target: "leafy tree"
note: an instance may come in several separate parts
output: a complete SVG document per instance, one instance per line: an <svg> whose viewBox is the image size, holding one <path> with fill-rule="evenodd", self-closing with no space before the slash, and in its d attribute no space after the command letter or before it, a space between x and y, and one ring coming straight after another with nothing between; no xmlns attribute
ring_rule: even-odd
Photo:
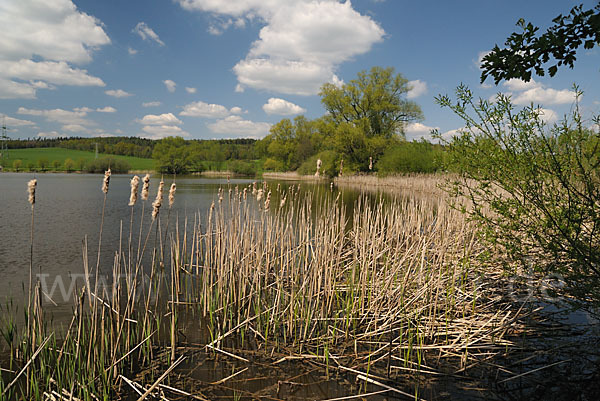
<svg viewBox="0 0 600 401"><path fill-rule="evenodd" d="M52 163L52 165L55 171L57 171L60 167L62 163L61 164L60 160L53 160Z"/></svg>
<svg viewBox="0 0 600 401"><path fill-rule="evenodd" d="M67 158L64 162L64 170L68 172L69 172L73 171L75 164L75 163L71 158Z"/></svg>
<svg viewBox="0 0 600 401"><path fill-rule="evenodd" d="M554 76L560 66L566 65L571 68L576 60L576 51L583 43L584 49L591 49L596 45L600 44L600 3L593 9L583 11L583 5L574 7L566 16L560 15L553 19L554 24L544 33L537 36L539 28L521 19L516 24L522 29L522 33L514 33L505 41L505 47L501 48L497 45L482 60L482 65L481 83L489 76L492 76L496 84L503 79L517 78L529 81L533 72L540 76L544 76L546 71L543 65L552 58L557 62L546 69L549 75Z"/></svg>
<svg viewBox="0 0 600 401"><path fill-rule="evenodd" d="M480 224L486 239L526 267L533 267L542 274L560 274L564 279L566 293L585 304L589 301L600 306L600 187L600 135L584 127L577 106L570 118L550 127L543 122L540 109L531 106L517 111L508 98L499 94L495 102L483 100L475 101L469 89L461 85L457 91L457 101L446 96L438 97L437 101L443 106L451 109L465 121L465 128L448 143L448 163L460 175L447 190L461 196L469 202L463 209Z"/></svg>
<svg viewBox="0 0 600 401"><path fill-rule="evenodd" d="M39 160L38 158L38 165L42 171L45 171L49 165L49 163L48 159L44 158L40 158Z"/></svg>
<svg viewBox="0 0 600 401"><path fill-rule="evenodd" d="M79 158L76 162L75 164L78 171L84 171L86 163L85 159L81 158Z"/></svg>
<svg viewBox="0 0 600 401"><path fill-rule="evenodd" d="M35 164L31 161L30 160L27 164L27 167L29 171L35 171Z"/></svg>
<svg viewBox="0 0 600 401"><path fill-rule="evenodd" d="M329 112L336 124L348 123L362 130L366 137L382 136L386 138L391 138L396 135L403 135L404 123L421 120L423 116L420 108L416 103L405 99L407 93L410 89L409 81L400 74L394 74L394 68L371 67L370 72L362 71L358 73L358 78L350 81L341 87L328 83L323 85L320 92L321 101L325 108Z"/></svg>
<svg viewBox="0 0 600 401"><path fill-rule="evenodd" d="M103 173L110 168L113 173L126 173L132 168L127 161L121 159L117 159L111 156L103 156L88 163L85 167L86 172L93 173Z"/></svg>
<svg viewBox="0 0 600 401"><path fill-rule="evenodd" d="M383 154L380 160L376 163L376 167L379 174L384 175L398 173L433 173L441 168L443 159L443 151L439 145L434 145L424 140L410 142L402 141L388 147Z"/></svg>
<svg viewBox="0 0 600 401"><path fill-rule="evenodd" d="M153 158L157 160L157 167L159 171L174 174L179 174L187 172L188 168L191 163L190 148L186 145L186 141L181 137L168 137L159 141L155 146L153 152Z"/></svg>
<svg viewBox="0 0 600 401"><path fill-rule="evenodd" d="M21 168L23 163L22 160L18 159L15 159L13 163L13 167L16 172L18 172L20 168Z"/></svg>

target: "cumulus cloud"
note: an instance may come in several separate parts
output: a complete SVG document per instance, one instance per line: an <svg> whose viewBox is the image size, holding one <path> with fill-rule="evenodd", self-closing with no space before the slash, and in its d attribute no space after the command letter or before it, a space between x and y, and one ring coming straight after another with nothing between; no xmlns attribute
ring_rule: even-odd
<svg viewBox="0 0 600 401"><path fill-rule="evenodd" d="M428 90L427 85L427 83L420 80L414 80L408 82L410 89L407 94L407 98L410 99L414 99L419 97L424 94L426 94Z"/></svg>
<svg viewBox="0 0 600 401"><path fill-rule="evenodd" d="M152 101L150 102L146 102L142 103L142 106L145 107L156 107L161 105L161 102L159 101Z"/></svg>
<svg viewBox="0 0 600 401"><path fill-rule="evenodd" d="M168 91L172 93L175 92L176 88L176 83L173 81L168 79L163 81Z"/></svg>
<svg viewBox="0 0 600 401"><path fill-rule="evenodd" d="M160 139L171 136L175 136L190 137L189 133L183 130L179 127L174 125L147 125L143 127L143 133L139 135L144 138L151 139Z"/></svg>
<svg viewBox="0 0 600 401"><path fill-rule="evenodd" d="M153 41L161 46L165 45L164 43L155 32L155 31L148 26L145 22L139 22L132 31L138 35L144 40Z"/></svg>
<svg viewBox="0 0 600 401"><path fill-rule="evenodd" d="M198 101L185 105L183 111L178 114L184 116L195 117L216 118L220 118L228 116L230 112L226 107L218 104L209 104L202 101Z"/></svg>
<svg viewBox="0 0 600 401"><path fill-rule="evenodd" d="M170 113L166 113L159 115L154 115L150 114L146 115L140 120L137 121L144 125L161 125L159 126L168 125L178 125L183 122L177 118L174 114Z"/></svg>
<svg viewBox="0 0 600 401"><path fill-rule="evenodd" d="M280 98L270 98L267 103L262 106L263 110L268 114L283 115L289 116L299 114L306 112L307 110L295 104Z"/></svg>
<svg viewBox="0 0 600 401"><path fill-rule="evenodd" d="M404 130L407 140L419 139L424 138L430 138L431 135L431 131L435 129L440 129L437 127L433 127L422 124L417 122L418 123L413 123L407 124Z"/></svg>
<svg viewBox="0 0 600 401"><path fill-rule="evenodd" d="M134 49L130 47L128 47L128 54L130 55L134 55L138 53L138 50Z"/></svg>
<svg viewBox="0 0 600 401"><path fill-rule="evenodd" d="M110 43L110 39L103 30L101 22L93 17L79 11L71 0L57 0L48 2L14 1L0 2L0 26L5 27L0 38L0 98L35 98L37 89L52 89L52 85L105 86L101 79L88 74L86 70L72 67L68 63L86 63L91 61L93 51L99 47Z"/></svg>
<svg viewBox="0 0 600 401"><path fill-rule="evenodd" d="M110 106L107 106L103 108L98 108L97 107L96 112L107 113L113 113L117 111L116 109Z"/></svg>
<svg viewBox="0 0 600 401"><path fill-rule="evenodd" d="M243 112L242 108L238 107L239 106L235 106L230 109L231 114L242 114Z"/></svg>
<svg viewBox="0 0 600 401"><path fill-rule="evenodd" d="M242 91L244 87L248 87L289 94L311 95L316 94L323 83L340 81L335 72L338 65L370 50L374 44L383 40L384 30L368 16L362 15L352 8L351 2L298 0L244 0L232 2L223 2L211 0L177 0L184 9L208 12L219 17L228 16L236 19L235 26L242 26L241 20L257 18L263 21L266 25L260 30L259 37L252 45L245 59L239 61L233 68L239 83L235 91Z"/></svg>
<svg viewBox="0 0 600 401"><path fill-rule="evenodd" d="M24 120L11 117L7 115L3 114L0 113L0 120L4 124L9 127L31 126L33 126L36 124L33 122L28 120Z"/></svg>
<svg viewBox="0 0 600 401"><path fill-rule="evenodd" d="M557 121L558 117L557 113L553 110L545 108L539 108L538 110L538 114L541 120L545 122L546 123L551 124Z"/></svg>
<svg viewBox="0 0 600 401"><path fill-rule="evenodd" d="M532 103L544 105L556 105L573 103L575 100L575 92L567 89L558 90L546 87L546 86L534 80L527 82L517 79L512 79L502 84L512 92L506 94L511 95L511 99L514 104L521 105L528 105Z"/></svg>
<svg viewBox="0 0 600 401"><path fill-rule="evenodd" d="M105 95L106 94L113 97L120 98L126 97L133 96L133 94L127 92L121 89L116 89L118 90L109 90L105 91Z"/></svg>
<svg viewBox="0 0 600 401"><path fill-rule="evenodd" d="M92 122L86 119L87 111L80 109L71 111L58 108L49 110L29 109L21 107L16 111L19 114L44 117L47 121L56 122L65 125L81 125L83 126L92 124Z"/></svg>
<svg viewBox="0 0 600 401"><path fill-rule="evenodd" d="M42 138L56 138L64 136L62 135L56 131L52 131L50 132L39 132L37 135L37 137Z"/></svg>
<svg viewBox="0 0 600 401"><path fill-rule="evenodd" d="M90 131L89 129L79 124L68 124L62 126L62 130L65 131L76 133L89 133Z"/></svg>
<svg viewBox="0 0 600 401"><path fill-rule="evenodd" d="M197 89L193 87L185 87L186 92L187 92L191 94L193 94L197 92Z"/></svg>
<svg viewBox="0 0 600 401"><path fill-rule="evenodd" d="M271 124L264 122L255 122L248 120L244 120L241 116L233 115L217 121L208 125L208 128L214 133L231 137L244 137L261 138L267 135L269 132Z"/></svg>

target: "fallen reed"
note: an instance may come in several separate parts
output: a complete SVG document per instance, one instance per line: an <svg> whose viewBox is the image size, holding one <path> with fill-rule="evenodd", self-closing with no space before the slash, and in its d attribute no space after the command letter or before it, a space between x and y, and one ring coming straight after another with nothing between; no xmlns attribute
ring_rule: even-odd
<svg viewBox="0 0 600 401"><path fill-rule="evenodd" d="M252 185L218 190L217 199L203 216L198 212L191 221L176 221L161 233L158 228L164 181L159 184L151 213L144 216L144 204L148 198L149 178L143 180L138 247L134 258L131 242L138 187L132 179L130 201L131 215L128 247L116 250L113 265L103 286L89 274L73 299L73 316L65 331L49 324L38 300L27 317L35 329L4 337L10 347L9 372L2 371L0 390L7 399L112 399L132 390L145 397L158 391L186 392L190 389L163 385L186 355L199 352L216 353L250 365L246 352L274 366L293 361L310 361L328 374L331 369L349 374L371 384L406 375L435 375L469 369L480 361L513 345L505 336L517 323L515 312L498 288L502 272L479 263L486 252L469 222L430 191L429 196L386 199L362 195L355 204L344 204L339 193L326 189L318 193L291 186ZM161 245L148 246L153 232L167 246L163 255ZM87 241L83 241L84 271L89 273ZM169 207L174 203L175 183L169 192ZM28 381L17 375L21 369L29 369ZM192 394L200 398L202 389ZM144 230L143 220L151 221Z"/></svg>

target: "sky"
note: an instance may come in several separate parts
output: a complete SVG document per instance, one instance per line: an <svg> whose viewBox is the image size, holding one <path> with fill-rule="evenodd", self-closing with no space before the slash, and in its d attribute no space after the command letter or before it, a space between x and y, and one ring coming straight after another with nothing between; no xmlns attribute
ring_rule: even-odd
<svg viewBox="0 0 600 401"><path fill-rule="evenodd" d="M406 139L428 138L432 127L449 136L464 125L450 110L439 107L434 98L442 93L452 95L459 84L465 83L477 96L488 100L500 92L509 94L517 106L540 105L548 122L558 121L574 107L573 83L585 91L580 105L586 122L600 112L600 49L578 50L575 69L561 68L555 77L536 77L529 83L513 80L495 85L491 79L480 85L479 59L496 44L501 45L516 28L515 24L520 17L543 29L549 26L553 18L582 2L586 10L595 6L597 1L545 0L514 1L470 0L443 1L371 0L117 0L0 0L0 116L11 138L50 138L54 137L135 136L156 139L177 135L189 139L263 138L280 119L304 115L312 120L325 114L317 92L326 81L339 85L356 78L357 73L375 66L392 67L409 81L408 99L420 104L425 120L407 125Z"/></svg>

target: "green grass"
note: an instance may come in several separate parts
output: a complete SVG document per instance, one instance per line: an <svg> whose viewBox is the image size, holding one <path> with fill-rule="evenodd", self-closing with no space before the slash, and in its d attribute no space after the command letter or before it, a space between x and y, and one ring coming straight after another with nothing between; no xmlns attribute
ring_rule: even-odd
<svg viewBox="0 0 600 401"><path fill-rule="evenodd" d="M10 149L8 153L8 158L2 160L2 164L7 168L12 170L14 160L20 159L22 163L20 170L27 171L29 163L33 163L37 169L39 160L45 158L49 163L48 170L56 170L53 166L53 161L57 159L60 163L59 171L64 170L64 163L65 159L70 158L74 161L76 165L78 160L82 159L87 162L95 159L95 153L86 151L58 148L29 148L25 149ZM124 160L128 162L132 170L155 170L155 160L129 156L99 154L98 157L109 156L119 160Z"/></svg>

